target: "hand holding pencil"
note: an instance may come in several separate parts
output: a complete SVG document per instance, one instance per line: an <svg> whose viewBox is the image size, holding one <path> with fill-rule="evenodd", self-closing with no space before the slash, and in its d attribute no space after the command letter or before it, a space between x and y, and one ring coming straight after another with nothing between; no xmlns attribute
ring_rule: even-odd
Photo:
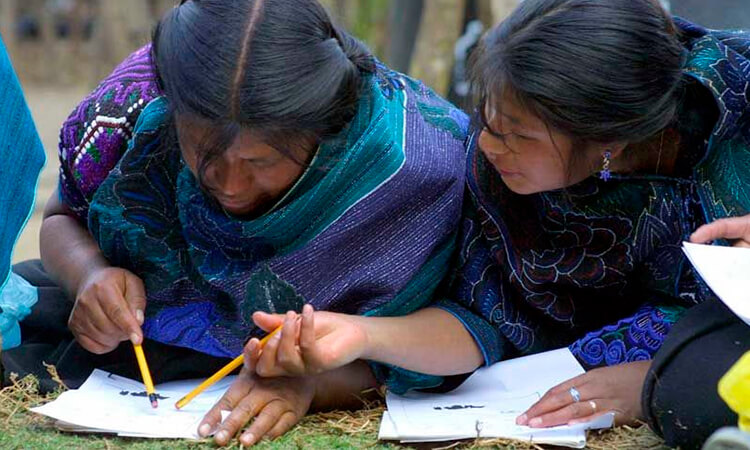
<svg viewBox="0 0 750 450"><path fill-rule="evenodd" d="M246 446L252 445L265 436L271 438L279 436L303 417L309 408L316 391L317 376L299 376L294 379L279 375L306 375L345 365L350 361L357 360L364 350L366 342L361 325L354 316L324 312L315 313L311 305L305 305L301 314L290 312L285 315L257 313L252 318L261 329L271 332L261 340L251 339L246 345L243 353L178 402L176 408L182 408L194 397L227 374L244 365L239 375L218 403L207 413L199 427L199 435L205 437L216 431L214 438L219 445L227 445L232 437L254 418L250 426L240 435L240 442ZM231 412L224 421L222 412ZM334 352L325 353L328 347ZM325 357L334 354L334 359Z"/></svg>
<svg viewBox="0 0 750 450"><path fill-rule="evenodd" d="M359 316L321 311L316 312L310 304L304 306L301 315L290 311L285 315L257 312L252 316L257 326L265 330L282 326L283 333L262 346L255 340L250 340L244 349L248 359L245 364L261 377L296 376L315 375L341 367L365 356L368 346L366 319Z"/></svg>
<svg viewBox="0 0 750 450"><path fill-rule="evenodd" d="M143 323L146 304L146 295L142 280L130 271L117 267L108 266L95 268L87 272L75 290L75 303L68 322L69 328L81 346L92 353L103 354L112 351L124 341L129 340L135 345L142 344L143 334L141 328Z"/></svg>

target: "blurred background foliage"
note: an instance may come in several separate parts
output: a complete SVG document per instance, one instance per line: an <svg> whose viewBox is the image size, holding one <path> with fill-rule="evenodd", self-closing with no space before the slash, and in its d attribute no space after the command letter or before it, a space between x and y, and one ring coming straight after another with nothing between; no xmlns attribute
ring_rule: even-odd
<svg viewBox="0 0 750 450"><path fill-rule="evenodd" d="M1 0L0 5L0 32L23 82L66 85L75 84L91 88L121 60L137 47L147 42L153 25L165 10L174 6L177 0ZM368 44L377 56L392 67L421 79L445 96L454 77L453 68L456 58L456 43L472 21L478 20L484 29L501 20L518 4L519 0L322 0L337 22ZM712 27L750 27L750 0L659 0L677 14L689 17Z"/></svg>

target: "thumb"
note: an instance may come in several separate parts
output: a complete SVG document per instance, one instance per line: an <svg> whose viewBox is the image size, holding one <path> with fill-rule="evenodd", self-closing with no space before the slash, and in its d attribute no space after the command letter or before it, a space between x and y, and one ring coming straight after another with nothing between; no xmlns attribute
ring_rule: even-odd
<svg viewBox="0 0 750 450"><path fill-rule="evenodd" d="M132 273L127 273L125 277L125 290L124 297L129 306L132 313L138 322L138 324L142 326L144 321L144 313L146 305L146 295L144 286L142 280Z"/></svg>
<svg viewBox="0 0 750 450"><path fill-rule="evenodd" d="M263 330L267 332L271 332L283 324L285 315L281 314L270 314L260 311L256 311L252 316L254 323Z"/></svg>

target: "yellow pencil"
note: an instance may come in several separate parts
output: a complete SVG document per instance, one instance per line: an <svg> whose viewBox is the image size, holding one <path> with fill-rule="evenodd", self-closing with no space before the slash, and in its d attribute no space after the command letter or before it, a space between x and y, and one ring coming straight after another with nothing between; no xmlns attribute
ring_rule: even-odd
<svg viewBox="0 0 750 450"><path fill-rule="evenodd" d="M175 405L176 409L180 409L187 405L190 401L206 389L223 378L243 364L244 360L244 355L241 354L202 383L178 401ZM269 339L281 330L282 326L279 326L261 340L260 343L261 349Z"/></svg>
<svg viewBox="0 0 750 450"><path fill-rule="evenodd" d="M135 355L140 369L148 397L153 408L158 408L158 398L156 394L151 376L143 350L141 345L134 344Z"/></svg>

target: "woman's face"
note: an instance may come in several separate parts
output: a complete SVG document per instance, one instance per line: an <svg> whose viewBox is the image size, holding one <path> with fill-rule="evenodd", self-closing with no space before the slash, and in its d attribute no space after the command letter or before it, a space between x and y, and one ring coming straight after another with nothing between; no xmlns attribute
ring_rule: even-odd
<svg viewBox="0 0 750 450"><path fill-rule="evenodd" d="M235 216L246 217L257 217L268 211L292 186L304 170L304 166L298 162L308 160L308 154L293 155L299 158L295 161L262 141L250 131L242 130L226 151L206 167L203 180L205 186L210 193L227 212ZM177 124L178 137L183 157L193 174L197 177L199 164L197 154L198 144L202 142L206 131L200 127L193 126L178 119Z"/></svg>
<svg viewBox="0 0 750 450"><path fill-rule="evenodd" d="M550 128L540 119L522 107L508 95L504 95L499 105L489 99L484 106L483 115L484 127L479 137L479 148L500 175L509 189L518 194L530 194L559 189L578 183L596 171L601 155L585 149L573 149L573 143L569 137ZM573 151L581 152L573 158Z"/></svg>

